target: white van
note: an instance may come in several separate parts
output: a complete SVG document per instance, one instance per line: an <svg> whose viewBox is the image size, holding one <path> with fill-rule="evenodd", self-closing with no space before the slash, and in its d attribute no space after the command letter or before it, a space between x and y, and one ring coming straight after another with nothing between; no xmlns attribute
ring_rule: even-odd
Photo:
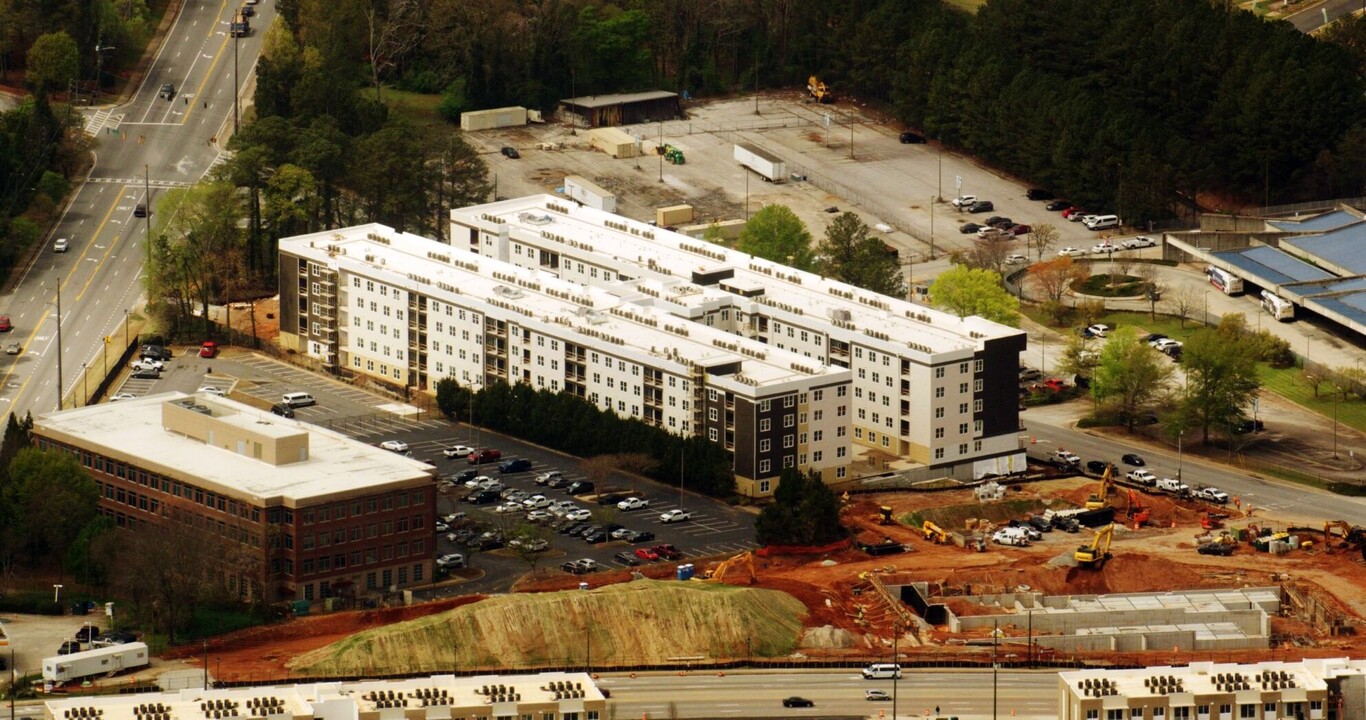
<svg viewBox="0 0 1366 720"><path fill-rule="evenodd" d="M1100 230L1118 227L1120 223L1119 218L1115 215L1098 215L1087 218L1084 223L1087 228L1093 230Z"/></svg>
<svg viewBox="0 0 1366 720"><path fill-rule="evenodd" d="M873 664L862 670L863 679L899 679L901 676L901 669L898 664L882 663Z"/></svg>
<svg viewBox="0 0 1366 720"><path fill-rule="evenodd" d="M302 407L314 405L316 402L312 395L306 392L293 392L282 395L282 404L291 407Z"/></svg>

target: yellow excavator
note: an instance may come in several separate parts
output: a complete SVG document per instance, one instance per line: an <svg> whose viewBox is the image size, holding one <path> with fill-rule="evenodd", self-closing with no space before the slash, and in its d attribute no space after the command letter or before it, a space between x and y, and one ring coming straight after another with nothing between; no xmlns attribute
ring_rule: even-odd
<svg viewBox="0 0 1366 720"><path fill-rule="evenodd" d="M1114 530L1114 524L1112 523L1096 531L1093 539L1089 544L1079 547L1074 553L1074 560L1082 567L1100 569L1111 556L1109 550Z"/></svg>
<svg viewBox="0 0 1366 720"><path fill-rule="evenodd" d="M1101 509L1108 505L1108 496L1112 489L1113 485L1113 480L1112 475L1113 465L1107 464L1106 468L1103 474L1098 487L1097 492L1089 496L1085 504L1085 508L1089 510Z"/></svg>
<svg viewBox="0 0 1366 720"><path fill-rule="evenodd" d="M948 533L936 524L929 520L925 520L921 528L924 539L939 544L946 544L949 540Z"/></svg>
<svg viewBox="0 0 1366 720"><path fill-rule="evenodd" d="M818 103L830 103L834 102L834 94L818 76L812 74L808 81L808 90L812 98Z"/></svg>
<svg viewBox="0 0 1366 720"><path fill-rule="evenodd" d="M757 579L752 552L746 551L723 561L707 574L705 579L712 582L723 582L728 571L737 565L743 565L748 571L748 584L752 585L756 583Z"/></svg>

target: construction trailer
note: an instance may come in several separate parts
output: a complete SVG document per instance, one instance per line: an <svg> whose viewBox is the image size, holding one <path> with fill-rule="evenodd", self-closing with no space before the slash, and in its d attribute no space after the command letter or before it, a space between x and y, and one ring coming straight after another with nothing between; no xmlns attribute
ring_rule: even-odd
<svg viewBox="0 0 1366 720"><path fill-rule="evenodd" d="M734 147L733 156L735 161L744 167L754 171L769 182L780 183L786 179L786 169L785 162L780 158L758 147L748 143L736 143Z"/></svg>
<svg viewBox="0 0 1366 720"><path fill-rule="evenodd" d="M60 683L73 681L89 677L107 675L119 672L141 668L149 665L149 656L147 644L139 642L133 642L43 659L43 677L45 682Z"/></svg>
<svg viewBox="0 0 1366 720"><path fill-rule="evenodd" d="M465 112L460 115L461 131L468 132L507 127L522 126L528 124L529 114L525 107L515 106Z"/></svg>
<svg viewBox="0 0 1366 720"><path fill-rule="evenodd" d="M693 206L684 204L657 208L655 221L658 227L671 228L689 224L695 221L695 212Z"/></svg>
<svg viewBox="0 0 1366 720"><path fill-rule="evenodd" d="M582 205L606 212L615 213L617 199L615 195L579 175L569 175L564 179L564 191L566 196Z"/></svg>

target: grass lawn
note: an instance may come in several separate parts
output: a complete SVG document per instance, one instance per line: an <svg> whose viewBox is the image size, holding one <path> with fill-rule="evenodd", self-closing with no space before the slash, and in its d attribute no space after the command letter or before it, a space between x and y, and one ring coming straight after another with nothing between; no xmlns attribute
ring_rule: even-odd
<svg viewBox="0 0 1366 720"><path fill-rule="evenodd" d="M1184 325L1176 318L1160 314L1153 319L1146 313L1127 311L1114 311L1101 316L1096 322L1109 325L1117 329L1133 326L1140 337L1149 333L1161 333L1185 342L1193 332L1202 326L1188 319ZM1020 310L1034 321L1052 328L1047 317L1035 306L1025 306ZM1067 328L1053 328L1065 334Z"/></svg>
<svg viewBox="0 0 1366 720"><path fill-rule="evenodd" d="M434 126L445 126L451 128L457 127L447 122L437 112L437 108L441 101L441 94L423 94L403 91L385 87L382 93L383 101L395 115L405 117L415 125L421 127ZM373 93L373 88L363 91Z"/></svg>
<svg viewBox="0 0 1366 720"><path fill-rule="evenodd" d="M1300 368L1273 369L1263 364L1258 365L1258 375L1263 387L1328 418L1334 417L1334 398L1325 385L1320 391L1319 397L1315 398L1312 389L1298 381L1300 374ZM1349 396L1339 399L1337 406L1338 423L1366 432L1366 402Z"/></svg>

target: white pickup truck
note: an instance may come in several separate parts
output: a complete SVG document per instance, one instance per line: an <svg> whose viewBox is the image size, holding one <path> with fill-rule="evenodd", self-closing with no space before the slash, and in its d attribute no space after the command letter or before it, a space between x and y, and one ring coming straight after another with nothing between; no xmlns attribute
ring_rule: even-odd
<svg viewBox="0 0 1366 720"><path fill-rule="evenodd" d="M1156 487L1160 491L1175 495L1185 495L1189 494L1190 490L1189 486L1179 480L1171 478L1163 478L1157 481Z"/></svg>
<svg viewBox="0 0 1366 720"><path fill-rule="evenodd" d="M1145 469L1138 469L1128 472L1126 477L1129 481L1152 487L1157 483L1156 477L1149 471Z"/></svg>

